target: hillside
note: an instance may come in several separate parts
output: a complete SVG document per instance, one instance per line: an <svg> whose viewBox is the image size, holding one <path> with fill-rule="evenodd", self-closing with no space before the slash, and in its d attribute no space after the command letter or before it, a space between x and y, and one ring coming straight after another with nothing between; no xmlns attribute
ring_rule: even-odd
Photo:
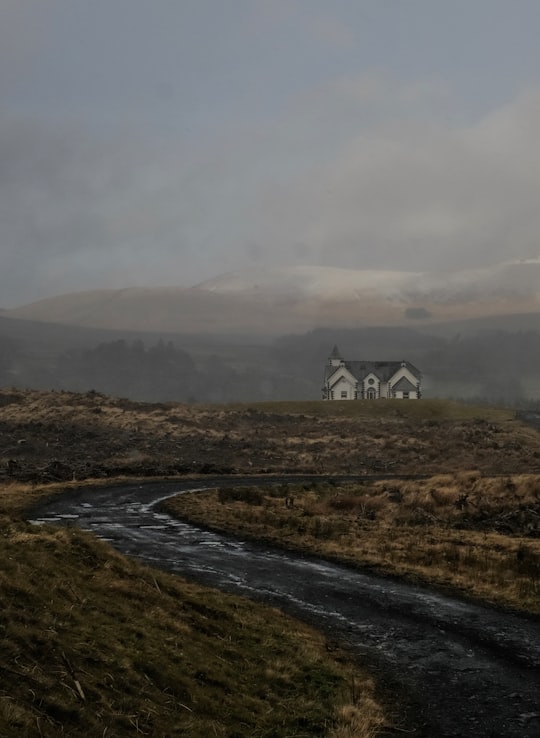
<svg viewBox="0 0 540 738"><path fill-rule="evenodd" d="M540 472L540 434L519 421L513 411L487 407L466 406L439 400L331 403L327 402L267 403L220 405L149 404L108 397L94 392L84 393L0 390L0 456L3 481L45 482L111 478L120 475L148 477L194 474L296 473L353 474L429 474L473 468L485 474L510 474L518 471Z"/></svg>
<svg viewBox="0 0 540 738"><path fill-rule="evenodd" d="M242 402L320 399L324 363L336 342L346 358L362 360L409 360L422 371L424 396L525 406L540 399L540 320L538 293L540 262L534 259L477 270L444 274L360 271L311 267L257 270L224 275L190 288L108 290L59 296L0 314L0 386L83 392L90 390L147 402Z"/></svg>
<svg viewBox="0 0 540 738"><path fill-rule="evenodd" d="M528 584L519 595L534 610L536 549L512 536L508 556L496 534L451 531L450 520L463 515L455 480L468 484L472 501L481 501L494 490L498 493L474 526L490 522L503 495L521 491L510 475L527 472L529 522L517 508L505 520L520 536L536 518L537 492L533 474L540 473L540 434L508 410L437 401L349 403L300 402L200 406L137 403L98 394L0 390L0 522L4 565L0 585L5 605L0 624L4 634L0 656L0 732L7 738L138 734L208 736L333 736L337 738L372 738L397 708L388 705L386 721L372 683L319 636L275 612L194 585L125 560L105 544L73 529L35 528L18 519L37 497L86 484L107 484L125 478L231 473L231 487L213 497L200 496L203 511L178 507L177 511L220 526L227 507L246 534L260 535L323 554L423 577L448 584L447 570L462 564L484 566L485 582L490 584L492 568L501 577L500 557ZM353 474L367 477L360 490L333 485L281 487L266 500L256 489L237 495L233 486L236 475L291 473ZM450 472L419 487L369 482L372 476L429 474ZM374 532L389 521L387 510L392 509L392 536L385 527L382 548L373 547ZM260 512L270 509L274 530L257 530ZM441 525L445 539L435 546L434 525ZM283 495L295 497L293 509L283 504ZM422 555L440 569L434 575ZM492 474L505 475L490 488ZM364 540L361 552L357 544L359 531ZM416 556L412 569L405 553Z"/></svg>
<svg viewBox="0 0 540 738"><path fill-rule="evenodd" d="M505 262L482 268L443 273L360 270L313 266L254 269L223 275L191 287L146 288L142 287L90 291L56 296L6 311L8 317L115 330L190 333L215 333L276 336L286 331L308 331L320 326L351 328L362 326L410 325L417 321L428 324L489 317L539 312L540 259Z"/></svg>
<svg viewBox="0 0 540 738"><path fill-rule="evenodd" d="M105 482L118 473L137 476L210 471L212 454L224 440L214 425L216 407L194 412L184 406L142 405L91 394L0 390L0 532L3 566L0 578L2 644L0 648L0 734L6 738L41 738L138 735L246 738L256 735L278 738L292 735L371 738L385 721L373 682L322 636L277 611L192 584L125 559L106 544L81 531L32 526L20 518L36 498L85 482ZM244 413L229 409L229 427ZM178 458L182 454L191 461L183 467Z"/></svg>
<svg viewBox="0 0 540 738"><path fill-rule="evenodd" d="M272 609L205 588L127 560L107 545L80 531L35 526L0 516L0 552L3 563L0 581L2 601L0 659L0 733L3 738L119 738L137 735L242 738L298 735L343 738L353 735L369 738L383 721L382 711L375 700L372 682L338 652L330 653L323 636ZM351 703L349 680L355 679L357 698Z"/></svg>

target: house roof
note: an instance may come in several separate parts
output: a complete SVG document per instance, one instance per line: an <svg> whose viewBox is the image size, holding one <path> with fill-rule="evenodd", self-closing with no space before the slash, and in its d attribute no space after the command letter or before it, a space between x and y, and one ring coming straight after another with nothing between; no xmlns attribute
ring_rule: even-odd
<svg viewBox="0 0 540 738"><path fill-rule="evenodd" d="M413 376L420 380L421 374L419 370L409 362L405 361L343 361L345 367L355 378L359 382L363 381L369 374L374 374L380 381L387 382L403 366L409 370ZM325 369L325 381L327 380L342 367L327 365ZM410 386L414 389L416 388L409 382ZM334 358L341 358L337 356Z"/></svg>

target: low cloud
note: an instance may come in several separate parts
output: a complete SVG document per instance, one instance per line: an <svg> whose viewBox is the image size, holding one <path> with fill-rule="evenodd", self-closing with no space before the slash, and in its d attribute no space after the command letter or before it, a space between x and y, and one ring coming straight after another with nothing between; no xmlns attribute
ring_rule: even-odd
<svg viewBox="0 0 540 738"><path fill-rule="evenodd" d="M101 137L80 127L56 126L14 116L0 124L0 230L2 307L8 307L53 294L104 287L168 284L187 285L248 264L319 264L345 267L427 270L477 266L538 253L540 164L536 138L540 122L540 90L531 89L503 107L472 121L451 111L459 107L450 92L433 80L406 87L375 75L342 79L302 94L278 117L258 125L246 120L238 129L189 145L156 133L125 131Z"/></svg>
<svg viewBox="0 0 540 738"><path fill-rule="evenodd" d="M270 231L278 244L285 233L288 240L310 244L312 258L321 263L359 268L386 267L414 270L474 266L538 253L539 212L537 206L537 194L540 183L539 155L535 142L540 116L540 90L531 90L508 105L474 122L451 124L443 117L413 116L407 108L377 119L377 104L370 107L371 120L339 141L331 142L334 159L312 164L294 179L264 188L262 212L271 215L261 228L262 233ZM382 108L399 104L397 98L392 101L383 101ZM407 100L407 91L401 90L401 100Z"/></svg>
<svg viewBox="0 0 540 738"><path fill-rule="evenodd" d="M355 40L355 35L350 26L334 17L327 15L320 15L311 20L309 27L310 32L316 41L337 51L348 50L353 47Z"/></svg>

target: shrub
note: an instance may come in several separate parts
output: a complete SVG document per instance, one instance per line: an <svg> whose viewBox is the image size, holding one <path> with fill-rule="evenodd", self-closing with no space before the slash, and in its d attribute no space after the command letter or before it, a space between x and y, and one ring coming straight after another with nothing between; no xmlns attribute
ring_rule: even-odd
<svg viewBox="0 0 540 738"><path fill-rule="evenodd" d="M329 499L327 503L328 507L336 511L349 512L353 510L361 505L361 501L359 497L352 495L339 495Z"/></svg>
<svg viewBox="0 0 540 738"><path fill-rule="evenodd" d="M224 504L228 502L243 502L250 505L255 505L259 506L264 504L264 494L258 488L249 487L245 488L220 488L218 491L218 499L221 504Z"/></svg>

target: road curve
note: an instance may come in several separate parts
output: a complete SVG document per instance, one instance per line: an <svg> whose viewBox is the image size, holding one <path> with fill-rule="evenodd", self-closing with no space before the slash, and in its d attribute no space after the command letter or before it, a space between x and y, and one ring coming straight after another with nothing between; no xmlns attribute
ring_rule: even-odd
<svg viewBox="0 0 540 738"><path fill-rule="evenodd" d="M540 619L515 615L444 596L426 589L366 574L315 558L298 555L208 532L173 519L159 509L159 503L173 494L232 483L230 479L217 479L127 485L115 488L83 489L41 503L28 516L35 523L47 522L82 527L109 541L114 547L149 564L222 589L275 605L317 626L368 664L388 695L395 691L405 708L404 714L395 716L396 734L408 733L426 738L540 738ZM243 479L245 484L268 484L270 479Z"/></svg>

